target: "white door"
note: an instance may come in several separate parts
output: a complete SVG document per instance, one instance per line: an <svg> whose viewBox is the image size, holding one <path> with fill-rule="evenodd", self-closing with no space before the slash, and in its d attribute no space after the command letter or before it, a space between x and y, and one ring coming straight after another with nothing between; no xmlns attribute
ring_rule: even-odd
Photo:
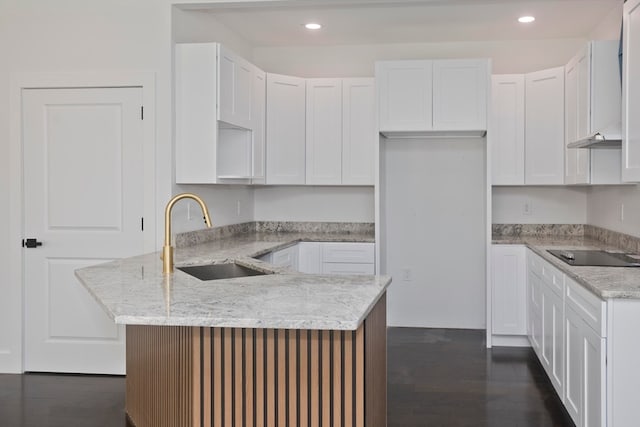
<svg viewBox="0 0 640 427"><path fill-rule="evenodd" d="M487 130L487 97L488 73L488 61L481 59L457 59L453 60L437 60L433 62L433 130Z"/></svg>
<svg viewBox="0 0 640 427"><path fill-rule="evenodd" d="M343 89L342 100L342 185L374 185L374 148L378 140L376 129L374 78L349 78L342 80Z"/></svg>
<svg viewBox="0 0 640 427"><path fill-rule="evenodd" d="M565 149L564 120L564 66L527 74L525 78L525 181L526 185L564 185L564 153Z"/></svg>
<svg viewBox="0 0 640 427"><path fill-rule="evenodd" d="M267 184L274 185L280 184L285 185L305 184L305 79L268 73L267 77L266 104L266 165Z"/></svg>
<svg viewBox="0 0 640 427"><path fill-rule="evenodd" d="M525 91L524 74L511 74L507 75L492 75L491 110L492 168L492 185L524 185L524 179L525 171L524 167L525 133Z"/></svg>
<svg viewBox="0 0 640 427"><path fill-rule="evenodd" d="M80 88L76 89L27 89L23 91L24 238L37 238L43 246L24 249L25 333L25 371L38 371L124 374L125 368L124 328L116 326L100 306L74 276L75 269L141 253L143 249L143 130L141 113L142 88Z"/></svg>
<svg viewBox="0 0 640 427"><path fill-rule="evenodd" d="M306 185L341 185L342 179L342 79L307 79L306 84Z"/></svg>

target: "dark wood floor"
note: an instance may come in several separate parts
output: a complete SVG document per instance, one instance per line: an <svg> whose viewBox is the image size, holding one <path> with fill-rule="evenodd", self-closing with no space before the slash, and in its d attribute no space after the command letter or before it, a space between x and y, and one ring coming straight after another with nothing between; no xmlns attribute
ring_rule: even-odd
<svg viewBox="0 0 640 427"><path fill-rule="evenodd" d="M388 427L437 426L455 427L459 426L524 427L569 426L573 425L554 392L541 367L530 349L506 348L485 349L484 331L391 328L388 334ZM0 427L126 427L124 411L124 394L125 386L123 377L28 374L24 375L0 375Z"/></svg>

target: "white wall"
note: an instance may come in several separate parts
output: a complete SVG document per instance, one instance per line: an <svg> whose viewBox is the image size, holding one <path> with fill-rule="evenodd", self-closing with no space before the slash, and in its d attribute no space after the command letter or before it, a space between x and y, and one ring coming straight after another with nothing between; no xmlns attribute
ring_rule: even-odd
<svg viewBox="0 0 640 427"><path fill-rule="evenodd" d="M582 39L558 39L554 40L526 41L521 40L435 43L332 46L306 47L259 47L254 50L254 60L257 65L271 72L294 75L302 77L339 77L374 76L374 61L379 60L440 58L460 58L475 57L492 59L493 73L523 73L563 65L574 55L586 40Z"/></svg>
<svg viewBox="0 0 640 427"><path fill-rule="evenodd" d="M587 195L588 191L586 187L534 187L520 186L518 187L493 187L492 206L492 223L511 224L584 224L587 220ZM525 203L529 206L530 214L525 214Z"/></svg>
<svg viewBox="0 0 640 427"><path fill-rule="evenodd" d="M388 291L388 324L396 326L439 327L454 328L483 328L485 324L485 265L486 243L485 203L486 199L485 174L485 138L454 140L387 140L381 150L385 171L381 178L385 196L383 201L385 218L382 224L386 234L386 271L382 272L395 278ZM410 280L403 280L405 269L409 269Z"/></svg>
<svg viewBox="0 0 640 427"><path fill-rule="evenodd" d="M589 190L587 202L587 223L589 224L640 237L640 185L624 186L594 187ZM621 209L622 205L624 211L623 220L621 216Z"/></svg>
<svg viewBox="0 0 640 427"><path fill-rule="evenodd" d="M255 189L255 221L316 221L341 222L374 222L374 198L373 187L301 187L259 187Z"/></svg>

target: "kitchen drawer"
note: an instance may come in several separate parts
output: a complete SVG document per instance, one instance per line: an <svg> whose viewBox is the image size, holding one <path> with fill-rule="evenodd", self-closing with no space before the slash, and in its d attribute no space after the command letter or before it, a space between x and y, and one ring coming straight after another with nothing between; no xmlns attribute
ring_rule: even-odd
<svg viewBox="0 0 640 427"><path fill-rule="evenodd" d="M543 266L546 262L539 256L529 249L527 252L527 263L528 271L535 273L538 276L542 278L543 276Z"/></svg>
<svg viewBox="0 0 640 427"><path fill-rule="evenodd" d="M557 294L562 299L564 294L565 280L565 274L542 258L542 278L545 284L549 286L551 290Z"/></svg>
<svg viewBox="0 0 640 427"><path fill-rule="evenodd" d="M567 277L566 280L566 304L572 308L584 321L588 325L601 337L606 337L606 302L601 299L573 280Z"/></svg>
<svg viewBox="0 0 640 427"><path fill-rule="evenodd" d="M374 243L345 243L324 243L322 246L322 259L323 263L341 263L364 264L372 264L375 262L374 249Z"/></svg>
<svg viewBox="0 0 640 427"><path fill-rule="evenodd" d="M374 264L368 263L323 263L322 268L322 273L325 274L352 275L365 275L369 274L371 275L375 274Z"/></svg>

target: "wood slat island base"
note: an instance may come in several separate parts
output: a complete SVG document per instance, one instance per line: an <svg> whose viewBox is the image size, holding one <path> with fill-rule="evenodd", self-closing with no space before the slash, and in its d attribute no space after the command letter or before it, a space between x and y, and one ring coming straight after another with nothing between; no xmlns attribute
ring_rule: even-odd
<svg viewBox="0 0 640 427"><path fill-rule="evenodd" d="M357 331L328 330L258 329L176 326L149 326L127 325L126 413L131 423L138 427L367 427L386 427L386 296L383 294Z"/></svg>

